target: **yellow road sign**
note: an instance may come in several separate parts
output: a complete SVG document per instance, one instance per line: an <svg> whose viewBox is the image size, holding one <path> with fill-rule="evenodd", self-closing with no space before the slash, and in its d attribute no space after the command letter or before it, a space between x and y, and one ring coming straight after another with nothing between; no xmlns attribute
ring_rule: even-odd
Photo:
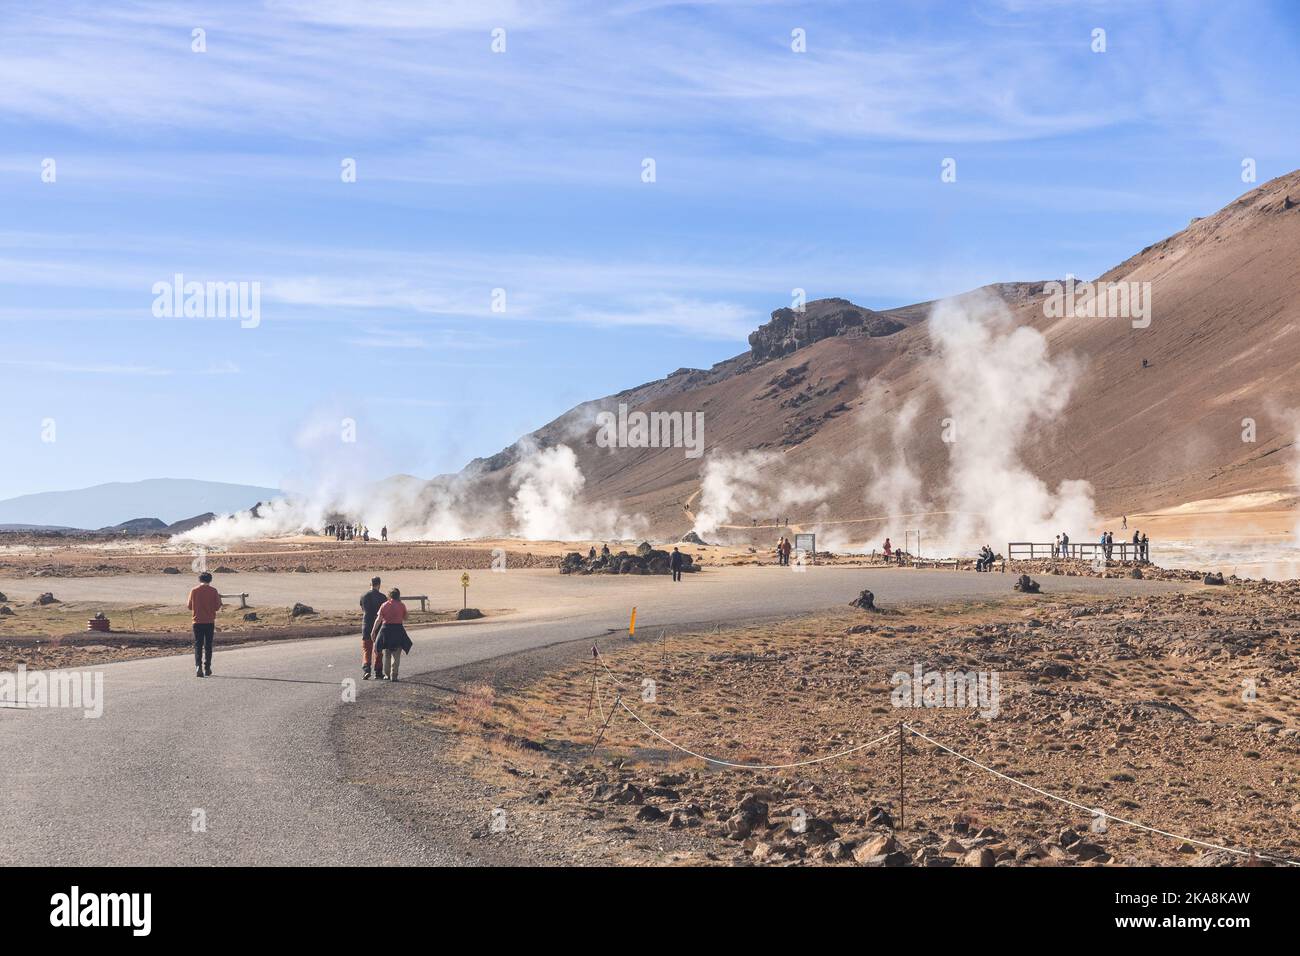
<svg viewBox="0 0 1300 956"><path fill-rule="evenodd" d="M461 583L463 588L467 588L470 582L470 575L466 572L461 575Z"/></svg>

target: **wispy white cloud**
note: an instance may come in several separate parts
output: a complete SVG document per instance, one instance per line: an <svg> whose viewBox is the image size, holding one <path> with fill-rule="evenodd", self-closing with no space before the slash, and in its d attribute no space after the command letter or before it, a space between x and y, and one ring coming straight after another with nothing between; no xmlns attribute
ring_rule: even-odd
<svg viewBox="0 0 1300 956"><path fill-rule="evenodd" d="M1022 276L1013 262L1001 274L984 274L976 266L939 271L924 261L906 267L884 262L863 262L855 249L822 248L805 240L753 250L742 248L711 261L694 254L675 258L592 257L342 249L269 243L190 245L178 256L167 237L112 236L96 245L77 235L63 256L53 235L34 243L34 254L0 256L0 284L22 289L97 290L115 320L128 316L152 322L217 320L157 320L151 313L153 283L181 272L191 281L260 281L263 321L323 321L355 324L364 334L345 336L347 342L370 348L479 350L519 345L518 336L500 331L517 322L607 327L665 327L696 338L741 341L767 314L746 303L760 289L779 304L798 286L811 296L864 294L907 302L958 292L1011 275ZM85 318L96 310L72 309L64 318ZM497 289L504 290L504 311L493 309ZM13 309L12 318L31 318L33 310ZM41 316L49 321L61 317L56 307ZM119 241L131 252L120 257L113 248ZM137 302L133 313L124 302Z"/></svg>
<svg viewBox="0 0 1300 956"><path fill-rule="evenodd" d="M803 138L953 143L1029 139L1110 127L1140 119L1186 122L1185 97L1195 89L1212 102L1241 101L1247 89L1201 83L1192 67L1169 61L1158 82L1141 65L1116 58L1084 66L1068 54L1086 49L1088 35L1045 34L1034 16L1010 9L1011 25L972 37L938 30L918 36L883 29L864 36L842 28L836 9L778 15L774 6L760 6L743 22L728 4L696 4L726 21L674 16L677 5L653 4L603 10L590 5L492 0L357 3L294 0L209 9L201 15L160 4L75 4L64 17L12 10L0 46L0 113L106 131L125 123L138 130L187 129L206 137L220 129L315 141L365 138L371 143L494 127L515 136L532 131L555 136L597 122L638 129L651 141L708 127ZM1138 11L1127 13L1128 35L1152 46L1171 18L1186 20L1200 14ZM808 53L790 52L788 30L794 20L808 28ZM507 29L507 53L491 53L489 30ZM190 30L207 29L207 53L190 51ZM1177 102L1150 92L1177 87L1184 98Z"/></svg>
<svg viewBox="0 0 1300 956"><path fill-rule="evenodd" d="M6 360L0 360L0 365L34 371L57 373L123 376L133 376L160 377L174 375L174 370L153 366L104 363L78 363L49 360Z"/></svg>

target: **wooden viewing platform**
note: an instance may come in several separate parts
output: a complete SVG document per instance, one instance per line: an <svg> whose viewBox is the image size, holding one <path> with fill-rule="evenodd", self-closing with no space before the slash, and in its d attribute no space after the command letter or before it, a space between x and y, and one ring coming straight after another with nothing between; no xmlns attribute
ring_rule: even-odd
<svg viewBox="0 0 1300 956"><path fill-rule="evenodd" d="M1007 543L1007 560L1027 560L1059 558L1076 559L1092 562L1106 558L1104 546L1099 542L1072 543L1065 547L1066 554L1055 554L1057 547L1054 543L1016 542ZM1110 548L1111 553L1110 560L1122 563L1150 563L1149 551L1146 557L1141 557L1140 547L1131 541L1117 541Z"/></svg>

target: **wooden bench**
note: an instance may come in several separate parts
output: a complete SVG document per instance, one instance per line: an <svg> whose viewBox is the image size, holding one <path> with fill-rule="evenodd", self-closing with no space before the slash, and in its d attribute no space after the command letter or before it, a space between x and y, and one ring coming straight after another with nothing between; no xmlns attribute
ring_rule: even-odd
<svg viewBox="0 0 1300 956"><path fill-rule="evenodd" d="M408 595L402 594L402 601L414 600L420 602L420 609L422 613L427 609L426 604L429 599L429 595Z"/></svg>
<svg viewBox="0 0 1300 956"><path fill-rule="evenodd" d="M247 609L248 607L247 599L249 595L247 592L243 592L236 594L219 594L219 597L223 599L230 598L232 599L237 597L240 601L240 609Z"/></svg>

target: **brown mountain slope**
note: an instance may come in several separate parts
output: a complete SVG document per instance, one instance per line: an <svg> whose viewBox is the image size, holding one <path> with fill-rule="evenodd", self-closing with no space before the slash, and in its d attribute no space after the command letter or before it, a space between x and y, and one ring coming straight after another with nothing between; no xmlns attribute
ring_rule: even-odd
<svg viewBox="0 0 1300 956"><path fill-rule="evenodd" d="M988 290L1006 303L1015 324L1041 332L1054 370L1050 394L1070 394L1062 409L1038 418L1023 403L1052 404L1022 380L998 378L997 354L973 352L955 360L932 335L931 303L875 313L837 299L809 303L806 318L779 309L747 353L706 370L682 369L667 378L580 406L530 436L543 447L565 443L574 450L586 481L585 498L646 517L650 533L664 538L688 531L698 508L704 464L710 457L754 451L752 489L723 523L742 526L784 514L805 527L838 528L854 542L916 526L903 519L871 520L883 511L871 502L882 472L904 457L920 488L910 499L941 511L953 501L953 446L944 441L944 421L990 420L970 434L985 434L1001 420L1031 416L1007 453L1053 488L1064 478L1090 482L1100 515L1131 513L1249 491L1294 495L1293 451L1300 387L1300 179L1299 171L1261 185L1222 210L1121 263L1098 281L1150 283L1150 323L1139 328L1127 317L1056 316L1044 308L1051 287L1041 282L997 285ZM596 444L595 414L623 403L633 410L703 412L705 456L688 458L680 448L601 448ZM507 488L520 455L516 447L470 467L483 478ZM977 384L964 394L943 394L973 370ZM1243 441L1243 418L1255 421L1256 441ZM822 488L791 494L791 486L811 483Z"/></svg>

